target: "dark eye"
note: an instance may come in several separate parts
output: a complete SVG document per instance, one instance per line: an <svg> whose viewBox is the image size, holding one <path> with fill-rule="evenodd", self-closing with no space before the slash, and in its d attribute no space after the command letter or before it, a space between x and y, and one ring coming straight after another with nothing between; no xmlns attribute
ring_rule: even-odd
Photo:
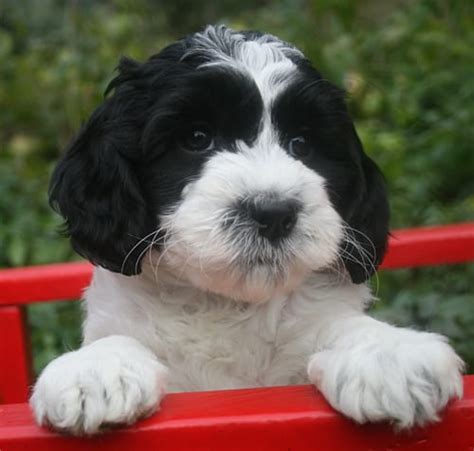
<svg viewBox="0 0 474 451"><path fill-rule="evenodd" d="M214 140L211 132L208 128L203 126L199 126L191 129L185 132L184 136L180 140L182 147L186 150L192 152L202 152L211 149L213 146Z"/></svg>
<svg viewBox="0 0 474 451"><path fill-rule="evenodd" d="M289 154L296 158L304 158L309 156L311 152L311 147L306 141L306 140L303 136L299 136L291 139L288 145L288 150Z"/></svg>

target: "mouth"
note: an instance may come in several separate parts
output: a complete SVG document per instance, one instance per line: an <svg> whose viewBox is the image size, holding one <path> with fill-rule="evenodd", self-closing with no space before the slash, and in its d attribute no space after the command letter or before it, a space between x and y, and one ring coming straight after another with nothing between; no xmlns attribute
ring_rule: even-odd
<svg viewBox="0 0 474 451"><path fill-rule="evenodd" d="M242 244L237 250L236 261L238 266L245 271L247 269L252 269L258 267L264 267L279 272L290 266L294 257L291 244L287 238L273 243L264 237L260 236L252 229L240 230L239 237L233 241Z"/></svg>
<svg viewBox="0 0 474 451"><path fill-rule="evenodd" d="M268 255L256 254L244 259L242 266L246 268L252 269L256 267L265 267L276 271L280 271L285 267L289 266L291 258L282 258L282 256L272 255ZM279 252L282 254L284 252Z"/></svg>

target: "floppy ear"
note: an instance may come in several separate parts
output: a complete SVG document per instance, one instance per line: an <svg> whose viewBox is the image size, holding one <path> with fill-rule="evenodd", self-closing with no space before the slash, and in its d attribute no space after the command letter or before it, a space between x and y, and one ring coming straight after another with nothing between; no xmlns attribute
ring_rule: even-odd
<svg viewBox="0 0 474 451"><path fill-rule="evenodd" d="M361 283L367 280L376 270L378 266L382 261L386 250L389 230L389 207L386 193L384 177L377 166L364 152L360 141L354 128L353 130L355 144L361 159L361 168L364 180L362 193L351 215L346 221L354 231L350 232L351 239L345 243L343 261L354 283ZM349 242L354 240L356 244Z"/></svg>
<svg viewBox="0 0 474 451"><path fill-rule="evenodd" d="M95 264L116 272L131 275L140 273L140 259L148 245L148 240L139 241L156 229L156 221L144 198L136 168L141 151L140 142L142 123L140 116L146 110L142 94L131 86L120 88L96 110L71 143L53 173L50 188L50 204L65 217L66 230L70 237L73 248L80 254ZM123 76L124 70L116 80Z"/></svg>

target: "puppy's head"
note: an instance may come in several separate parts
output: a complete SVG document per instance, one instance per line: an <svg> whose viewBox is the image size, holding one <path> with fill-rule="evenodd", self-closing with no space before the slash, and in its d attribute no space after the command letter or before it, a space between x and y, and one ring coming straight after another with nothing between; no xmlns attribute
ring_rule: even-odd
<svg viewBox="0 0 474 451"><path fill-rule="evenodd" d="M365 281L375 270L384 255L388 230L388 209L382 176L376 166L364 153L345 105L342 92L322 77L296 48L269 35L250 32L237 32L220 25L187 37L171 45L142 64L126 59L121 61L118 74L107 90L113 92L93 114L73 141L55 170L51 186L51 202L63 215L75 250L96 264L127 275L140 273L142 257L152 248L157 248L158 262L200 288L242 300L259 301L292 289L311 271L343 270L357 283Z"/></svg>

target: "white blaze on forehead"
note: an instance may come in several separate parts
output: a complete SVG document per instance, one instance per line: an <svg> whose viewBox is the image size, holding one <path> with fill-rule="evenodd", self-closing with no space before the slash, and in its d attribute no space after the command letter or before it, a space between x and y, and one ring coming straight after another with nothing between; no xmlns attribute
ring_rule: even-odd
<svg viewBox="0 0 474 451"><path fill-rule="evenodd" d="M203 54L208 56L209 61L199 67L221 66L226 65L243 72L251 76L260 90L265 107L268 111L272 100L276 97L283 87L287 85L289 76L296 72L296 67L289 57L303 57L302 53L297 49L271 35L267 34L251 40L246 40L245 36L223 26L208 26L202 33L198 33L193 36L194 47L185 54L183 58L193 54Z"/></svg>

